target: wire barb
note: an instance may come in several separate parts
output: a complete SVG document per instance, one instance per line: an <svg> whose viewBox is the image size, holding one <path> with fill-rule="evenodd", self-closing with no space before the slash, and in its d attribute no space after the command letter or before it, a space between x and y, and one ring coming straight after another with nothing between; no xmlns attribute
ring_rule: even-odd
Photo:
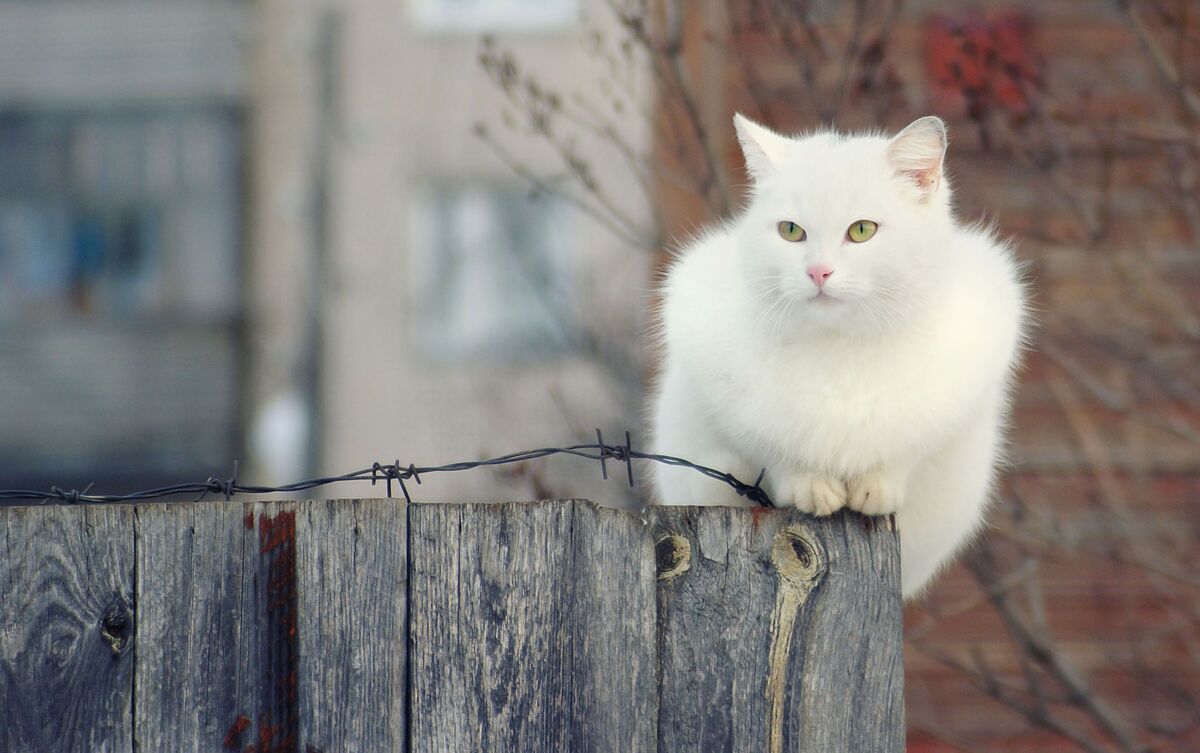
<svg viewBox="0 0 1200 753"><path fill-rule="evenodd" d="M599 457L602 474L602 479L607 480L608 476L606 464L606 460L608 456L608 452L604 449L605 447L601 431L597 426L596 431L597 445L601 448L600 457Z"/></svg>
<svg viewBox="0 0 1200 753"><path fill-rule="evenodd" d="M629 431L625 431L625 446L624 451L629 487L634 488L634 480L632 462L632 455L631 436Z"/></svg>
<svg viewBox="0 0 1200 753"><path fill-rule="evenodd" d="M242 485L238 480L239 466L234 462L231 476L226 481L211 477L201 483L182 483L123 494L92 494L94 484L90 484L81 491L52 486L49 491L23 490L0 490L0 502L28 500L43 504L98 504L170 499L183 495L196 495L194 502L203 501L209 494L220 495L227 501L237 494L261 495L274 493L303 491L336 483L355 481L369 482L373 487L381 478L385 483L388 498L393 497L393 481L397 482L406 501L412 503L412 498L405 482L410 479L420 485L424 474L468 471L480 468L527 462L558 455L567 455L598 461L603 479L608 480L607 459L625 464L627 480L631 488L635 486L633 463L635 459L690 469L729 486L739 495L760 506L775 507L762 485L766 472L764 468L752 484L746 484L731 474L677 457L633 450L630 431L624 432L624 444L608 445L597 427L595 443L526 450L484 460L464 461L435 466L402 465L399 459L387 464L376 462L364 469L341 475L309 479L279 486Z"/></svg>

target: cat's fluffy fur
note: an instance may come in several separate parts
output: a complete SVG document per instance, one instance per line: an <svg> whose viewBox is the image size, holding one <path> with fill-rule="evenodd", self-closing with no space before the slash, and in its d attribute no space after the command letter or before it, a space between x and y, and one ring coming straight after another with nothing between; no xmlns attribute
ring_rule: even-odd
<svg viewBox="0 0 1200 753"><path fill-rule="evenodd" d="M989 230L958 225L951 211L951 189L943 174L946 128L935 116L920 119L893 138L822 133L796 138L780 136L739 116L734 119L753 185L748 205L740 215L689 244L669 270L663 290L661 333L665 357L653 409L655 451L683 457L751 481L766 468L765 487L775 501L823 516L845 506L871 515L895 512L902 543L902 588L906 597L915 594L980 527L1002 445L1010 390L1028 316L1018 263ZM726 486L687 469L656 467L657 500L669 504L747 504ZM860 219L879 224L875 236L860 244L848 240L847 228ZM778 231L780 221L796 222L808 232L805 241L789 242ZM821 295L811 271L831 268Z"/></svg>

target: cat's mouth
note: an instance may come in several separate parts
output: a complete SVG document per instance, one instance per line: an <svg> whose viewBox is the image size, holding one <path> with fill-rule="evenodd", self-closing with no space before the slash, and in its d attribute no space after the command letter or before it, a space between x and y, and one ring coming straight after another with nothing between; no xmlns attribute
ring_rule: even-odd
<svg viewBox="0 0 1200 753"><path fill-rule="evenodd" d="M829 304L840 300L821 289L814 295L810 296L809 301L819 304Z"/></svg>

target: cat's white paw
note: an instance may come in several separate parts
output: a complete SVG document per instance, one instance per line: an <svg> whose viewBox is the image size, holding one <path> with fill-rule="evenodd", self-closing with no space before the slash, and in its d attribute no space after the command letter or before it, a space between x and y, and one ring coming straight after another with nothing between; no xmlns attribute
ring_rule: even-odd
<svg viewBox="0 0 1200 753"><path fill-rule="evenodd" d="M906 481L902 477L884 472L875 471L850 481L847 507L866 515L884 515L896 512L902 505L904 501Z"/></svg>
<svg viewBox="0 0 1200 753"><path fill-rule="evenodd" d="M847 502L847 489L845 484L836 478L814 473L796 473L788 476L776 487L775 500L778 504L794 506L804 512L818 516L828 516L843 508Z"/></svg>

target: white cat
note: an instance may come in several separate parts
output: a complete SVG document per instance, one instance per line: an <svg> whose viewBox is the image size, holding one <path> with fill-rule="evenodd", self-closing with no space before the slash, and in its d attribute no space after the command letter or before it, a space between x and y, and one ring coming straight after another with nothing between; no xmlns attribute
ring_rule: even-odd
<svg viewBox="0 0 1200 753"><path fill-rule="evenodd" d="M1013 377L1028 320L1020 271L1008 248L988 230L956 224L951 208L951 190L943 173L947 129L936 116L918 119L893 138L822 133L800 138L783 137L738 115L733 119L754 187L742 214L690 243L669 271L663 291L662 336L665 358L654 406L654 450L725 471L749 483L765 468L764 487L776 503L824 516L846 507L871 515L895 513L901 536L903 594L912 597L980 527L1000 454ZM660 502L668 504L748 504L727 486L686 469L658 466L655 479Z"/></svg>

